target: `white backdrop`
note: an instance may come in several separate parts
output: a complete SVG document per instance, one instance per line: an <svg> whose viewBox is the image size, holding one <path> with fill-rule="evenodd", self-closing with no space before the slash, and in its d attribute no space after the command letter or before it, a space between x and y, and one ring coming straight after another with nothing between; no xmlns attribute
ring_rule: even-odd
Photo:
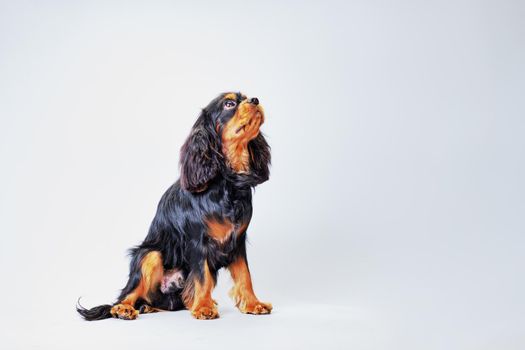
<svg viewBox="0 0 525 350"><path fill-rule="evenodd" d="M0 5L0 259L2 275L0 333L6 349L170 346L234 348L435 349L522 349L525 344L525 319L523 265L525 196L524 177L525 6L520 1L287 1L227 1L117 2L2 1ZM125 250L143 240L162 193L178 176L178 152L201 108L222 91L237 90L259 98L268 116L263 129L274 151L271 180L257 188L254 198L254 215L249 231L249 259L257 295L274 304L274 314L257 318L236 312L226 294L231 282L223 272L215 292L222 318L211 322L193 321L187 311L142 316L136 323L111 320L89 323L80 320L73 309L79 295L86 306L112 302L125 283L129 265Z"/></svg>

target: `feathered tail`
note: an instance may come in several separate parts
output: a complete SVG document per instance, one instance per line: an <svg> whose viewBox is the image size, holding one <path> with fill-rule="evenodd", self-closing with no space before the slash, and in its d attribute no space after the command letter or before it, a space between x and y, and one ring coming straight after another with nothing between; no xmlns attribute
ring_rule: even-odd
<svg viewBox="0 0 525 350"><path fill-rule="evenodd" d="M77 303L76 310L85 320L89 321L100 320L105 319L113 317L110 312L112 305L107 304L94 307L90 309L85 308L79 303L80 297Z"/></svg>

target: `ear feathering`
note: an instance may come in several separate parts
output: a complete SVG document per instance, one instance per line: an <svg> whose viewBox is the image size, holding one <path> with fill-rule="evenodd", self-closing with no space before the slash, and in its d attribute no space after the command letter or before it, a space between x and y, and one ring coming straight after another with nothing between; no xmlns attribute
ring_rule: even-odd
<svg viewBox="0 0 525 350"><path fill-rule="evenodd" d="M218 155L216 140L213 130L208 130L204 122L206 112L204 109L201 115L195 124L190 135L181 148L180 159L180 182L183 189L192 192L199 192L203 191L207 188L207 184L218 174L220 166Z"/></svg>
<svg viewBox="0 0 525 350"><path fill-rule="evenodd" d="M270 172L269 167L271 163L271 149L262 133L259 133L257 137L256 137L248 143L248 147L250 155L250 164L251 172L257 177L256 184L260 184L268 180Z"/></svg>

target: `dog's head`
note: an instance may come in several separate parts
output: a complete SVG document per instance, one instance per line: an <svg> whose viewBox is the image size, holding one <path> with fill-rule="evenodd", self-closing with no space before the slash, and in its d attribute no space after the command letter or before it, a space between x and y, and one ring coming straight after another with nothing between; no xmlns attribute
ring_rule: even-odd
<svg viewBox="0 0 525 350"><path fill-rule="evenodd" d="M251 186L259 184L267 180L269 176L270 148L260 131L260 127L264 122L265 118L263 109L257 98L247 98L243 93L222 93L210 103L207 107L203 109L181 151L181 186L185 189L192 192L203 192L207 187L208 183L220 174L231 177L232 173L238 178L244 178L243 182Z"/></svg>

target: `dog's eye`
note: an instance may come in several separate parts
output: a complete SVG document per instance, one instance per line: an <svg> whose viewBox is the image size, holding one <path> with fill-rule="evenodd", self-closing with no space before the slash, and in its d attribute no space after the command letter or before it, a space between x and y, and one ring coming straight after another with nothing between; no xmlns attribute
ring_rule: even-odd
<svg viewBox="0 0 525 350"><path fill-rule="evenodd" d="M236 102L231 100L228 100L224 102L224 107L227 109L231 109L235 107L236 106Z"/></svg>

